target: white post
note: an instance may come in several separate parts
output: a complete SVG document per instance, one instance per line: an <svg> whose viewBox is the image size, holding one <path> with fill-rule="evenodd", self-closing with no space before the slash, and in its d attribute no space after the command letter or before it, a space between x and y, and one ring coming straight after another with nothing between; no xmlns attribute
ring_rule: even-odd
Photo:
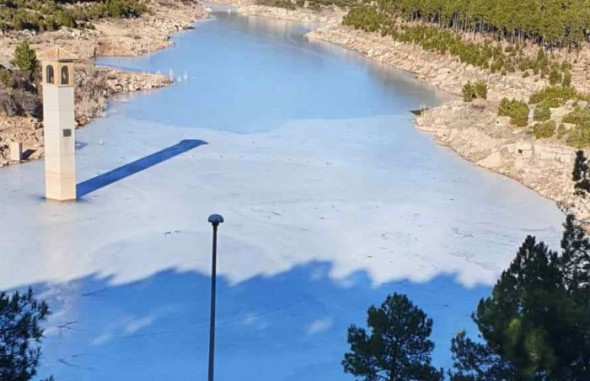
<svg viewBox="0 0 590 381"><path fill-rule="evenodd" d="M16 162L20 162L22 158L22 143L18 142L11 142L9 147L10 153L9 157L10 161Z"/></svg>

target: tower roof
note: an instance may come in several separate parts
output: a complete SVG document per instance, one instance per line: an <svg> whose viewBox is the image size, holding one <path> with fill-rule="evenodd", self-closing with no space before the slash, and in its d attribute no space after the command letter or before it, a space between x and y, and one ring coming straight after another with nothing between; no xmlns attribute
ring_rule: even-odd
<svg viewBox="0 0 590 381"><path fill-rule="evenodd" d="M55 46L40 52L38 55L41 60L58 61L58 62L62 61L69 62L77 60L77 57L73 54L62 48L58 46Z"/></svg>

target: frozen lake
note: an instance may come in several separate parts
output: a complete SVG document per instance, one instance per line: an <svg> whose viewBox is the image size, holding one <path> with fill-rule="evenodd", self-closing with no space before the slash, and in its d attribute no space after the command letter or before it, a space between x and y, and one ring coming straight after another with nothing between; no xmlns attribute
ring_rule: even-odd
<svg viewBox="0 0 590 381"><path fill-rule="evenodd" d="M101 63L139 70L171 72L181 81L168 88L113 103L108 116L78 131L78 178L83 196L78 203L43 202L43 162L36 162L0 170L0 290L34 286L51 303L52 312L40 375L53 374L57 381L102 380L204 380L207 368L210 248L211 231L206 219L210 213L222 213L227 221L220 228L216 380L299 381L352 380L339 365L346 347L346 327L352 323L363 324L368 306L380 303L389 292L404 292L434 319L435 364L450 366L449 341L460 328L472 329L469 316L528 233L557 245L563 216L554 204L515 182L475 167L413 129L411 109L439 103L444 96L398 72L332 46L307 41L301 24L242 17L222 12L176 38L177 47L136 59L101 59Z"/></svg>

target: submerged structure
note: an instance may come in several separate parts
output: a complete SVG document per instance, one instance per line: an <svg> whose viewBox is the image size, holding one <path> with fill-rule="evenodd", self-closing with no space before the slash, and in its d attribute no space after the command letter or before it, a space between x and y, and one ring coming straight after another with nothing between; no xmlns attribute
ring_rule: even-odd
<svg viewBox="0 0 590 381"><path fill-rule="evenodd" d="M46 199L61 201L76 200L75 132L74 103L74 66L75 56L61 48L54 47L39 54L42 67L43 109L45 160L45 195Z"/></svg>

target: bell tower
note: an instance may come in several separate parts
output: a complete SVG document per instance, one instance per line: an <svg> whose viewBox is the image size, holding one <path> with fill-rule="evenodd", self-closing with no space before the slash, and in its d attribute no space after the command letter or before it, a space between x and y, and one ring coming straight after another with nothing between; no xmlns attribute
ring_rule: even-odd
<svg viewBox="0 0 590 381"><path fill-rule="evenodd" d="M45 193L46 199L61 201L76 200L75 134L74 101L74 64L76 56L56 46L39 54L42 68L43 106L44 142L45 152Z"/></svg>

